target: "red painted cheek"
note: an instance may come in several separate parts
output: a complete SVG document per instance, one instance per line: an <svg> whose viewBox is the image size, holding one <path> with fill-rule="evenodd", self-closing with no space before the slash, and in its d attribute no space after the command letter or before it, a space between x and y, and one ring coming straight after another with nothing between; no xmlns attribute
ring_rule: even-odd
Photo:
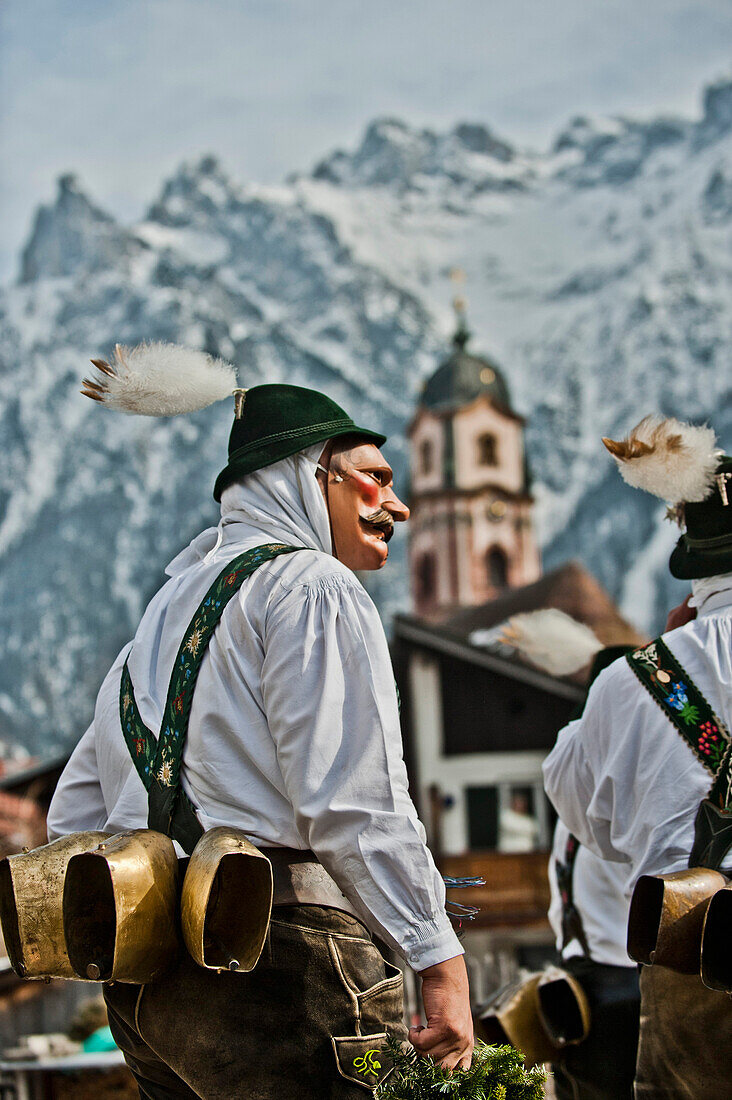
<svg viewBox="0 0 732 1100"><path fill-rule="evenodd" d="M380 486L369 477L355 470L350 470L349 475L358 487L361 495L367 504L375 508L379 507Z"/></svg>

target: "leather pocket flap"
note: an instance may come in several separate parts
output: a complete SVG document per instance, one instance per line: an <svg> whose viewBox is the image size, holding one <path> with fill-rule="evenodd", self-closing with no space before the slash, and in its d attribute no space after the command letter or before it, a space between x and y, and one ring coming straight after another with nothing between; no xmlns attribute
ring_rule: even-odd
<svg viewBox="0 0 732 1100"><path fill-rule="evenodd" d="M351 1082L359 1085L369 1091L373 1091L386 1079L393 1069L393 1060L388 1049L386 1031L359 1037L332 1037L332 1042L339 1072L343 1077Z"/></svg>

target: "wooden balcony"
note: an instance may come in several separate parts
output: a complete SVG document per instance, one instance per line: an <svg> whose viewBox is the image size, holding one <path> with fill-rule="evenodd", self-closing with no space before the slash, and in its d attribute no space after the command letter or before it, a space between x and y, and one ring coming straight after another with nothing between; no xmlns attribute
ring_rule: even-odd
<svg viewBox="0 0 732 1100"><path fill-rule="evenodd" d="M486 881L486 886L448 891L448 900L478 907L481 913L469 924L470 929L511 927L546 924L550 898L547 870L549 852L535 851L524 853L509 853L485 851L456 856L442 856L439 862L441 873L451 877L482 876Z"/></svg>

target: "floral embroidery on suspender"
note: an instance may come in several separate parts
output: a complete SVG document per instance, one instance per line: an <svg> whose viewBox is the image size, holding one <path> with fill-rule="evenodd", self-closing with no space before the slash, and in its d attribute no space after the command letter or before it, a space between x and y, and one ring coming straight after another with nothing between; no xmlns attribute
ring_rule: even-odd
<svg viewBox="0 0 732 1100"><path fill-rule="evenodd" d="M693 751L700 762L715 778L710 794L722 807L729 804L731 779L729 774L731 743L730 734L702 694L662 640L657 639L648 645L629 653L626 658L636 676L653 697Z"/></svg>

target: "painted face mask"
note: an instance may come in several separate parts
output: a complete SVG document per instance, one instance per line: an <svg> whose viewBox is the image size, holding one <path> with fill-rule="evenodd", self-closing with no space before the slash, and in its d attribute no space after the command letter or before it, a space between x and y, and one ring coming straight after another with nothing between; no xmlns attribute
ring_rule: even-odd
<svg viewBox="0 0 732 1100"><path fill-rule="evenodd" d="M382 486L371 476L346 462L341 462L338 467L332 471L334 482L339 483L350 481L356 487L361 500L372 510L360 516L361 521L380 531L383 535L384 541L388 543L394 533L394 520L388 511L381 507L380 501ZM327 475L330 473L318 462L315 467Z"/></svg>

